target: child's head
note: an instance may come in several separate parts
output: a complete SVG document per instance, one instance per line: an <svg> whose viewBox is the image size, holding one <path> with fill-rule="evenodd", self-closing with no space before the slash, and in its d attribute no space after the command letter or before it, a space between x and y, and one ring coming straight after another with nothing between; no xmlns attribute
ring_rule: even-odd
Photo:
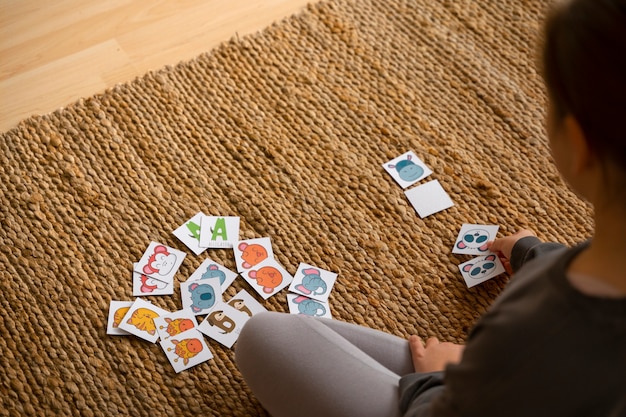
<svg viewBox="0 0 626 417"><path fill-rule="evenodd" d="M543 72L552 109L552 123L560 123L568 116L573 117L581 127L590 149L604 163L613 166L626 177L626 0L565 0L556 4L546 20L542 56Z"/></svg>

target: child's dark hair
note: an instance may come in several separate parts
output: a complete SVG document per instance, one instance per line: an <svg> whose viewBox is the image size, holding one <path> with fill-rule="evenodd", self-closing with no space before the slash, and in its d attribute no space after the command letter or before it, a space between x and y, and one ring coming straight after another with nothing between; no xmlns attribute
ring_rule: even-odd
<svg viewBox="0 0 626 417"><path fill-rule="evenodd" d="M601 158L611 160L626 171L626 0L568 0L557 3L548 16L545 24L544 41L542 54L543 74L556 116L560 119L568 115L573 116L580 124L592 150Z"/></svg>

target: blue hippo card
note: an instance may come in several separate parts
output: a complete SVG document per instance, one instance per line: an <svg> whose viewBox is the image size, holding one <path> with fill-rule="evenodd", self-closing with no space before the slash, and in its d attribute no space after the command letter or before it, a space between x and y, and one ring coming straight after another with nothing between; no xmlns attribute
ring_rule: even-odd
<svg viewBox="0 0 626 417"><path fill-rule="evenodd" d="M210 313L217 303L222 300L222 291L219 278L215 277L213 278L194 280L188 280L180 284L180 288L182 303L184 309L189 308L196 315L202 315Z"/></svg>
<svg viewBox="0 0 626 417"><path fill-rule="evenodd" d="M299 294L318 301L327 302L332 288L335 283L337 278L337 274L305 263L300 263L298 269L290 286L289 291Z"/></svg>
<svg viewBox="0 0 626 417"><path fill-rule="evenodd" d="M290 294L287 294L288 305L290 313L296 315L301 314L313 317L317 317L332 318L328 302L324 302L316 300L297 294Z"/></svg>
<svg viewBox="0 0 626 417"><path fill-rule="evenodd" d="M412 185L430 175L433 172L417 157L413 151L408 151L402 155L382 165L383 167L403 189Z"/></svg>

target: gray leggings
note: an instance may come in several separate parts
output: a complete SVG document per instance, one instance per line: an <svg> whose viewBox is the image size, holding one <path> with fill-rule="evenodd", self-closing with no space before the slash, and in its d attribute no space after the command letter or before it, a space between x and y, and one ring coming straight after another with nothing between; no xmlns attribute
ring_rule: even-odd
<svg viewBox="0 0 626 417"><path fill-rule="evenodd" d="M242 330L236 345L236 362L246 382L256 397L268 412L275 417L299 417L400 416L398 387L400 376L414 372L407 340L379 331L334 320L313 318L306 316L269 312L255 315L246 324Z"/></svg>

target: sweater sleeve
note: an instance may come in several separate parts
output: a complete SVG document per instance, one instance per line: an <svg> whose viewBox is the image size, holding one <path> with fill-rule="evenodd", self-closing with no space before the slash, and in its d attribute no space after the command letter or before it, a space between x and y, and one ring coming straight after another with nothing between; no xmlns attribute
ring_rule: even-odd
<svg viewBox="0 0 626 417"><path fill-rule="evenodd" d="M524 264L533 259L539 257L557 249L565 247L565 246L559 243L544 243L534 236L528 236L517 241L512 250L511 257L511 266L514 272L517 272Z"/></svg>
<svg viewBox="0 0 626 417"><path fill-rule="evenodd" d="M403 376L400 381L400 407L405 417L426 417L431 415L431 404L434 399L440 395L444 388L443 376L444 372L432 372L428 373L414 373Z"/></svg>

